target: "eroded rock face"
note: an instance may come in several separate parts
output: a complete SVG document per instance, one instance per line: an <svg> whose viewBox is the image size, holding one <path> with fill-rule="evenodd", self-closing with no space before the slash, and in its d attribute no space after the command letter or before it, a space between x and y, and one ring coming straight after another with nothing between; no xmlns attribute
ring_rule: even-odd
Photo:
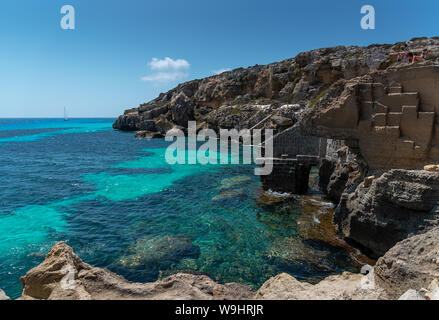
<svg viewBox="0 0 439 320"><path fill-rule="evenodd" d="M322 161L322 168L321 166L323 181L322 179L321 187L329 199L335 203L339 203L341 197L344 192L348 192L357 186L361 181L366 173L367 167L362 160L361 157L355 154L351 153L348 147L346 145L337 151L338 155L338 159L335 162L330 160ZM334 165L332 172L328 172L329 168L323 166L329 161ZM326 183L326 177L323 175L329 175L329 178Z"/></svg>
<svg viewBox="0 0 439 320"><path fill-rule="evenodd" d="M161 115L174 125L187 126L187 120L195 120L205 123L205 126L216 130L220 128L233 128L244 127L248 128L263 119L265 113L260 106L275 107L286 104L306 106L314 104L316 99L331 85L339 79L351 79L368 73L373 70L386 68L390 61L390 55L393 45L374 45L369 47L343 46L319 49L301 53L293 58L263 66L257 65L245 69L240 68L207 78L186 82L167 92L161 94L155 99L136 108L128 109L114 124L115 129L136 131L141 129L142 123L149 120L157 120ZM281 129L293 125L296 121L287 113L277 112L269 126Z"/></svg>
<svg viewBox="0 0 439 320"><path fill-rule="evenodd" d="M439 228L435 228L426 233L411 237L400 242L392 248L382 257L377 262L375 269L376 280L380 286L384 288L392 298L396 298L400 296L410 289L418 291L424 288L428 290L433 296L437 291L437 280L439 280Z"/></svg>
<svg viewBox="0 0 439 320"><path fill-rule="evenodd" d="M190 300L205 299L250 299L254 294L253 289L249 286L233 283L222 285L216 283L207 276L187 274L176 274L161 280L151 283L133 283L107 270L93 267L83 262L65 242L59 242L51 249L43 263L28 272L21 280L23 284L23 294L21 299L41 299L56 300L60 299L79 300L153 299L186 299ZM74 276L70 281L65 277L70 268Z"/></svg>
<svg viewBox="0 0 439 320"><path fill-rule="evenodd" d="M424 232L439 225L439 212L437 208L437 204L439 197L439 174L420 170L403 170L398 169L389 171L367 183L363 182L351 193L343 195L334 217L334 221L338 227L338 231L346 238L366 249L372 257L378 258L398 242L412 235Z"/></svg>

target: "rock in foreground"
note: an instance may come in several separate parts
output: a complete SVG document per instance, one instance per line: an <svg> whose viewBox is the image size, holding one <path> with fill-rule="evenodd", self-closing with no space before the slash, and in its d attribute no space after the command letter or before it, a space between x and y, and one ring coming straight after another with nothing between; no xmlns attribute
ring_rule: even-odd
<svg viewBox="0 0 439 320"><path fill-rule="evenodd" d="M362 283L363 275L346 272L341 275L331 276L327 278L315 285L298 281L293 277L285 273L280 274L268 280L257 292L255 298L269 300L380 300L387 299L387 295L383 289L377 287L372 290L362 287Z"/></svg>
<svg viewBox="0 0 439 320"><path fill-rule="evenodd" d="M377 262L375 269L376 279L379 284L394 298L398 297L410 289L415 290L428 289L434 292L437 288L433 288L435 279L439 278L439 228L435 228L424 234L414 236L400 242L392 248L382 257Z"/></svg>
<svg viewBox="0 0 439 320"><path fill-rule="evenodd" d="M57 242L48 253L44 262L30 271L21 279L23 286L22 300L42 299L47 300L247 300L252 299L263 300L382 300L402 298L406 300L419 299L439 299L439 266L438 262L439 250L438 243L439 227L428 233L405 240L399 243L378 261L375 271L375 282L361 274L345 273L328 277L315 285L299 281L284 272L266 281L256 293L250 286L235 283L219 284L204 275L199 275L179 273L152 283L133 283L105 269L93 267L83 262L65 242ZM8 299L0 289L0 299Z"/></svg>
<svg viewBox="0 0 439 320"><path fill-rule="evenodd" d="M207 276L187 274L176 274L161 280L151 283L133 283L105 269L93 267L85 263L74 253L72 248L63 242L58 242L49 252L44 262L30 271L20 279L23 284L23 293L21 299L76 300L134 300L138 299L159 300L208 300L215 299L219 300L228 299L250 299L254 294L253 289L249 286L233 283L222 285L216 283Z"/></svg>
<svg viewBox="0 0 439 320"><path fill-rule="evenodd" d="M5 300L10 300L8 296L0 289L0 301Z"/></svg>

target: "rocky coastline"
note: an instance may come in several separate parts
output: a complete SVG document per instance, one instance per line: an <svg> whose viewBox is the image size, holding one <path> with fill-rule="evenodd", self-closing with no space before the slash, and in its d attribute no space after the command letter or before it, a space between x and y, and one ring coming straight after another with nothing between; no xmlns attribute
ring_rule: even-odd
<svg viewBox="0 0 439 320"><path fill-rule="evenodd" d="M439 157L439 38L418 38L394 44L325 48L302 53L293 58L263 66L236 69L212 77L186 82L149 102L127 110L112 125L117 130L137 131L136 138L161 138L172 128L185 129L188 121L197 121L197 129L213 129L272 128L285 142L285 134L294 129L294 139L310 139L304 145L320 148L322 139L326 142L326 153L320 160L318 185L320 189L336 206L333 222L340 238L377 261L369 275L346 273L329 277L316 284L303 283L288 274L280 274L268 280L257 290L238 283L219 284L204 275L178 273L152 283L133 283L107 270L93 267L83 262L66 243L60 242L51 249L44 262L21 278L23 285L22 299L72 299L76 300L107 299L309 299L435 300L439 298ZM430 51L426 62L413 64L401 64L395 61L402 47L413 52ZM65 265L72 269L74 288L65 283ZM0 289L0 300L7 298ZM300 150L294 150L295 154L308 154Z"/></svg>
<svg viewBox="0 0 439 320"><path fill-rule="evenodd" d="M20 279L23 285L22 296L17 300L192 300L381 300L398 299L434 300L439 299L439 262L438 258L439 248L439 227L427 233L409 238L399 243L378 260L372 278L365 275L346 272L342 274L328 277L316 284L301 282L284 272L268 280L257 290L249 286L236 283L218 284L205 275L178 273L152 283L138 283L130 282L106 269L94 267L82 261L66 243L58 242L51 249L43 262ZM9 299L0 290L0 299Z"/></svg>
<svg viewBox="0 0 439 320"><path fill-rule="evenodd" d="M267 65L235 70L216 76L185 83L138 108L128 110L114 124L115 129L142 130L142 123L150 123L150 129L161 131L161 126L151 125L168 120L168 127L185 125L188 120L198 120L200 128L249 128L268 115L281 120L264 122L264 127L286 132L292 127L300 127L299 138L317 137L326 139L326 155L320 159L319 188L337 207L333 220L340 238L377 260L377 277L382 280L384 289L392 287L393 292L387 292L388 297L394 298L410 289L420 290L430 286L431 277L419 286L415 282L413 289L403 285L392 286L385 283L396 273L404 274L407 270L384 272L383 261L388 261L395 251L407 256L407 252L398 249L399 243L428 236L435 237L439 223L439 172L437 165L439 158L439 37L414 39L390 45L372 45L368 47L338 47L319 49L302 53L294 58ZM403 50L419 53L428 48L429 54L425 62L412 64L397 62L397 56ZM421 263L410 268L410 272L425 274ZM294 150L296 154L309 154L309 150ZM432 272L437 272L436 265L427 264ZM160 115L150 112L146 110L160 110ZM297 144L296 135L291 142Z"/></svg>

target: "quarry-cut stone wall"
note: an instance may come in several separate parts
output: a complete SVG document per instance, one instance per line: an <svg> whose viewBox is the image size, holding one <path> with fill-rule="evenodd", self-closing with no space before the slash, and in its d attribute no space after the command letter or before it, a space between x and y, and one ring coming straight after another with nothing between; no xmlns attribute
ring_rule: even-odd
<svg viewBox="0 0 439 320"><path fill-rule="evenodd" d="M305 133L325 137L358 142L359 151L371 170L395 168L418 169L429 163L439 161L439 123L436 116L439 112L439 65L431 64L399 66L348 81L340 81L330 88L327 93L308 114L302 124L302 128Z"/></svg>

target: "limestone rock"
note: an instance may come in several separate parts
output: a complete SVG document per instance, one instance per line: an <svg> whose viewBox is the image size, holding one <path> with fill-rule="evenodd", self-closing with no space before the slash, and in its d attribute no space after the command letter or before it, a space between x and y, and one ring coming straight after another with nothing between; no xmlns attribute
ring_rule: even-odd
<svg viewBox="0 0 439 320"><path fill-rule="evenodd" d="M171 111L172 121L178 125L187 126L187 122L194 119L194 112L195 106L190 100L184 93L185 92L181 92L173 97L171 101Z"/></svg>
<svg viewBox="0 0 439 320"><path fill-rule="evenodd" d="M295 278L285 273L280 274L270 279L264 283L260 289L256 292L255 299L278 300L370 300L387 299L386 293L379 287L372 289L363 288L362 283L363 275L345 272L341 275L331 276L314 285L296 280Z"/></svg>
<svg viewBox="0 0 439 320"><path fill-rule="evenodd" d="M428 165L424 167L425 172L426 171L433 172L439 172L439 165Z"/></svg>
<svg viewBox="0 0 439 320"><path fill-rule="evenodd" d="M140 129L142 122L164 117L175 125L187 126L187 120L207 121L209 128L249 128L248 124L256 124L264 112L245 112L250 109L256 110L263 106L275 107L282 104L310 106L315 104L325 92L327 88L341 79L352 79L359 76L363 76L375 70L383 70L389 66L402 44L394 45L373 45L368 47L344 46L318 49L301 53L295 57L263 66L257 65L247 68L240 68L207 78L188 81L165 93L160 94L157 98L136 108L130 108L114 123L115 129L136 131ZM424 39L405 43L414 51L427 46L432 57L438 55L439 39ZM280 130L293 124L296 120L283 113L276 117L268 124L273 127L279 126ZM344 118L348 119L356 112L348 112Z"/></svg>
<svg viewBox="0 0 439 320"><path fill-rule="evenodd" d="M0 301L6 300L10 300L10 299L0 288Z"/></svg>
<svg viewBox="0 0 439 320"><path fill-rule="evenodd" d="M406 291L398 300L426 300L423 294L413 289L410 289Z"/></svg>
<svg viewBox="0 0 439 320"><path fill-rule="evenodd" d="M377 258L383 255L398 242L412 235L419 234L439 225L439 212L437 208L437 200L439 196L439 174L418 170L404 170L396 169L386 172L374 180L368 188L361 184L356 187L355 191L343 195L334 217L334 221L340 234L345 238L365 249L371 257Z"/></svg>
<svg viewBox="0 0 439 320"><path fill-rule="evenodd" d="M254 294L253 289L249 286L233 283L222 285L216 283L208 277L203 275L182 274L180 273L152 283L133 283L107 270L93 267L83 262L65 242L57 242L49 252L44 262L27 273L21 280L23 284L23 294L21 299L47 299L52 300L63 299L84 300L149 299L153 300L164 299L201 299L205 300L216 299L250 299ZM63 278L70 273L64 266L70 266L73 278Z"/></svg>
<svg viewBox="0 0 439 320"><path fill-rule="evenodd" d="M328 185L331 177L336 167L336 160L324 158L321 161L319 169L319 187L322 192L326 194L328 191Z"/></svg>
<svg viewBox="0 0 439 320"><path fill-rule="evenodd" d="M160 138L164 138L164 135L158 132L144 131L138 131L135 135L136 138L142 138L151 139Z"/></svg>
<svg viewBox="0 0 439 320"><path fill-rule="evenodd" d="M395 298L403 294L410 289L419 291L423 288L428 288L433 293L437 288L437 282L432 282L438 279L439 275L439 228L435 228L425 233L414 236L399 242L377 261L375 268L375 274L377 282L387 291L389 295Z"/></svg>
<svg viewBox="0 0 439 320"><path fill-rule="evenodd" d="M421 64L392 66L385 70L372 72L364 76L348 80L340 80L329 87L326 93L313 107L306 110L301 118L301 127L303 135L311 135L333 139L350 140L359 148L353 151L360 153L371 170L377 170L393 168L412 169L421 169L427 164L439 160L439 128L436 124L436 115L439 111L439 92L435 86L439 81L439 65L431 62Z"/></svg>
<svg viewBox="0 0 439 320"><path fill-rule="evenodd" d="M326 193L327 197L335 203L339 202L341 197L344 192L358 185L361 181L365 172L365 166L359 158L354 154L350 152L347 146L343 146L338 152L338 159L335 164L335 168L333 170L325 189L321 189Z"/></svg>
<svg viewBox="0 0 439 320"><path fill-rule="evenodd" d="M425 297L429 300L439 300L439 278L437 278L432 281L427 289L427 294L426 292Z"/></svg>
<svg viewBox="0 0 439 320"><path fill-rule="evenodd" d="M366 177L363 181L363 188L367 188L371 186L372 183L375 178L374 176L368 176L370 177Z"/></svg>

